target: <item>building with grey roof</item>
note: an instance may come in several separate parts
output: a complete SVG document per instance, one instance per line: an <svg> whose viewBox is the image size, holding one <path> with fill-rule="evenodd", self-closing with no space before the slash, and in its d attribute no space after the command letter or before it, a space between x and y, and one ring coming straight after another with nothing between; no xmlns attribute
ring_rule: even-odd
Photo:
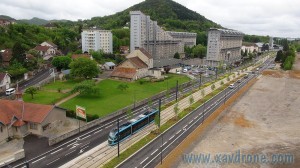
<svg viewBox="0 0 300 168"><path fill-rule="evenodd" d="M208 40L207 51L206 64L209 66L216 67L220 65L226 64L227 66L241 60L241 49L242 45L243 33L235 30L220 29L212 28L208 31Z"/></svg>

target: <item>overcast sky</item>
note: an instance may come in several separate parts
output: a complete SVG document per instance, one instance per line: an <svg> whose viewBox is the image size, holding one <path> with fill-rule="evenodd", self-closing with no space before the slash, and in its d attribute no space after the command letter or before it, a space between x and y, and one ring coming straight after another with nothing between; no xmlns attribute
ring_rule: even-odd
<svg viewBox="0 0 300 168"><path fill-rule="evenodd" d="M278 37L300 37L300 0L173 0L217 23L222 25L224 27L241 31L247 34L268 35ZM51 19L68 19L74 21L80 19L89 19L95 16L101 16L110 15L123 10L135 4L142 2L144 0L53 0L49 1L37 0L1 0L0 5L0 15L7 15L17 19L30 19L33 17L37 17L50 20Z"/></svg>

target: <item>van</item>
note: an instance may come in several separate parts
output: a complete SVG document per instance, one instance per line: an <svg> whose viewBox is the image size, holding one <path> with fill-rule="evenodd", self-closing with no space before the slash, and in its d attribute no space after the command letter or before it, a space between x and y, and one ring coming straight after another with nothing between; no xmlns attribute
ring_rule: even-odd
<svg viewBox="0 0 300 168"><path fill-rule="evenodd" d="M6 97L7 96L11 95L15 93L15 88L10 88L8 89L7 89L5 93L6 93Z"/></svg>
<svg viewBox="0 0 300 168"><path fill-rule="evenodd" d="M233 89L234 88L234 84L230 84L229 87L229 88Z"/></svg>

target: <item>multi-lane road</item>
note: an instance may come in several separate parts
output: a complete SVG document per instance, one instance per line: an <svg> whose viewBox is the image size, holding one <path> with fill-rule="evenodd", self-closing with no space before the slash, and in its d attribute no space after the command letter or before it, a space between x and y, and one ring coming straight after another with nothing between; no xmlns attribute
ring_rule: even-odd
<svg viewBox="0 0 300 168"><path fill-rule="evenodd" d="M235 93L252 79L258 76L260 72L267 68L271 61L272 60L268 60L265 64L259 71L254 74L249 74L248 78L243 78L240 83L235 83L233 88L227 88L209 100L189 114L175 125L159 136L149 144L137 152L118 166L119 168L136 167L146 168L149 167L154 167L161 162L164 157L165 157L177 146L185 139L185 137L195 130L198 126L202 124L205 119L210 115L219 107L223 104Z"/></svg>
<svg viewBox="0 0 300 168"><path fill-rule="evenodd" d="M45 149L40 149L44 152L37 152L37 154L30 158L23 159L19 161L12 164L11 165L15 167L25 167L25 162L29 163L30 167L37 167L41 168L54 167L58 167L77 157L82 154L104 142L107 141L108 134L110 130L116 127L117 118L119 118L121 123L120 124L124 123L128 120L126 114L117 117L112 119L92 128L65 140L60 143L53 146L45 147ZM175 132L174 131L172 136L168 137L168 133L165 133L166 138L162 139L171 140L174 138L173 135L182 135L175 137L184 137L189 132L183 130L190 130L188 125L184 127L182 132L177 132L181 129ZM133 112L134 116L144 113L148 106L146 103L145 105L135 108ZM193 86L189 86L182 91L186 93L190 92L193 87L199 87L199 81ZM207 103L208 112L207 110L204 116L208 116L215 107ZM192 120L188 121L194 125L204 118ZM168 99L173 100L176 98L175 93L171 93ZM153 102L153 106L158 106L158 100ZM157 147L152 153L155 155L158 151ZM204 83L210 79L205 78L201 81ZM228 90L228 95L235 91L235 90ZM217 100L215 98L209 102L213 102ZM150 158L144 158L145 162ZM204 107L199 107L200 111ZM166 151L170 148L165 148ZM162 100L166 99L165 96ZM178 125L180 125L181 121ZM175 144L171 144L171 146Z"/></svg>

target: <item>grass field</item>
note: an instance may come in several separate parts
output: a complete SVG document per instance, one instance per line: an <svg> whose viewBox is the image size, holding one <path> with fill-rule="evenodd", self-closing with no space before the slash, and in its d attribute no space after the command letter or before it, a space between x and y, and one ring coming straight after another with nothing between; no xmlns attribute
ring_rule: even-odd
<svg viewBox="0 0 300 168"><path fill-rule="evenodd" d="M24 94L23 96L23 100L26 102L28 102L40 104L53 104L57 101L67 96L67 94L56 92L52 92L41 90L42 91L38 91L37 94L34 94L33 99L32 99L30 94Z"/></svg>
<svg viewBox="0 0 300 168"><path fill-rule="evenodd" d="M73 110L75 110L75 106L78 105L82 106L86 108L88 114L96 114L102 117L129 105L133 104L134 100L138 101L146 98L156 94L168 88L174 87L176 86L176 82L178 79L179 84L189 81L188 77L181 75L171 74L167 74L168 78L161 82L147 82L141 85L139 82L126 82L129 88L124 91L117 89L118 85L125 82L113 80L108 79L101 81L97 86L101 93L97 96L78 96L62 104L61 107Z"/></svg>

